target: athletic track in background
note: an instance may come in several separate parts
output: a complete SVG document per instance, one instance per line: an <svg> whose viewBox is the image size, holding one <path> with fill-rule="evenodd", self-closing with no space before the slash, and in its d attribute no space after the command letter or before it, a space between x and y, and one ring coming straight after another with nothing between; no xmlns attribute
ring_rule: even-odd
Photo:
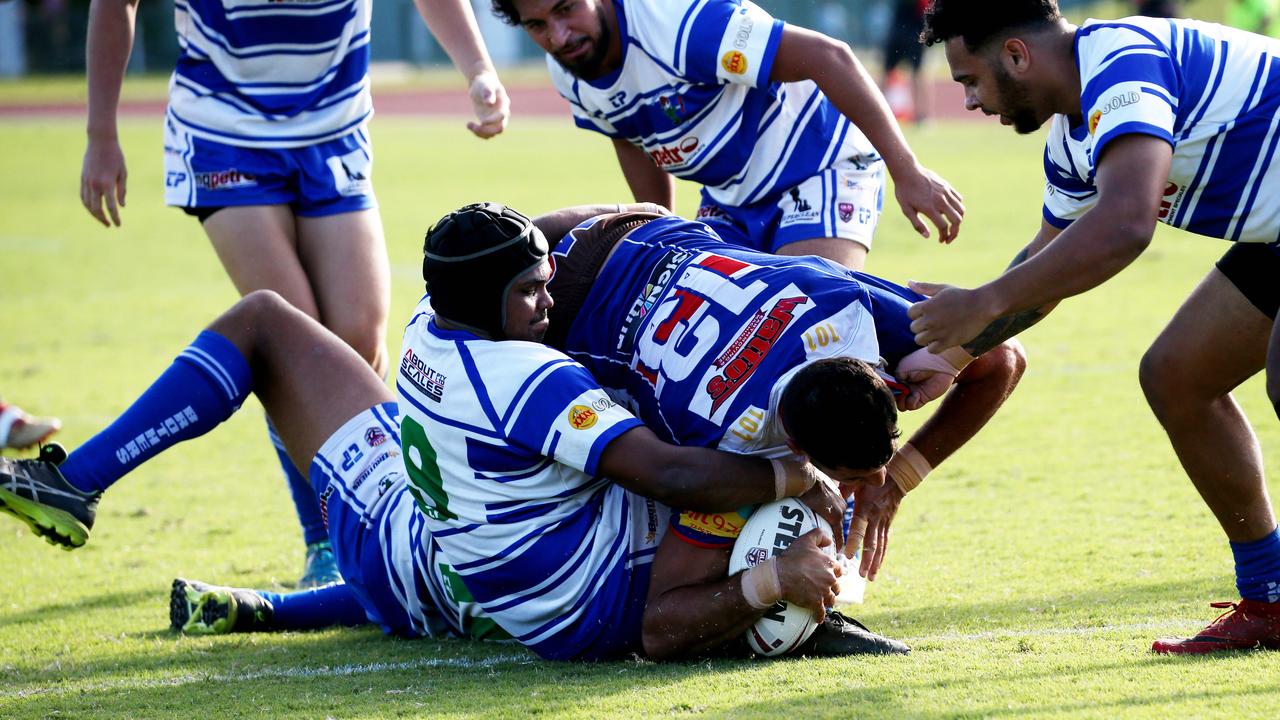
<svg viewBox="0 0 1280 720"><path fill-rule="evenodd" d="M463 88L453 89L435 89L416 91L399 88L392 90L374 91L374 102L377 114L385 116L471 116L471 106ZM516 86L508 88L513 118L528 117L560 117L569 120L568 106L551 87ZM84 102L26 103L0 103L0 117L82 117L86 114ZM932 84L933 119L978 118L983 116L964 112L962 90L958 84L947 81L938 81ZM157 100L121 101L119 115L130 117L163 117L165 102Z"/></svg>

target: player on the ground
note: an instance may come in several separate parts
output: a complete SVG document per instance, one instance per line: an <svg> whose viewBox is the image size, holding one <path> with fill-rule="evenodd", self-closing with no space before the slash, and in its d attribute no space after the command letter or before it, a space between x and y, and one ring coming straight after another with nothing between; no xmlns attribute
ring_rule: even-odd
<svg viewBox="0 0 1280 720"><path fill-rule="evenodd" d="M195 0L177 3L175 21L181 53L171 82L164 127L165 201L198 219L238 292L272 289L337 334L383 375L387 369L385 350L390 284L385 242L372 185L372 150L366 128L372 112L369 71L371 0L348 0L321 3L293 0L233 3L222 0ZM80 186L81 203L105 226L118 225L125 200L127 172L117 130L118 101L131 48L137 0L91 0L88 39L88 138ZM482 139L503 131L509 104L477 29L470 3L465 0L417 0L418 10L457 67L467 78L477 117L468 127ZM309 550L301 585L308 586L338 579L319 511L305 478L293 467L268 421L268 429L288 481Z"/></svg>
<svg viewBox="0 0 1280 720"><path fill-rule="evenodd" d="M1230 391L1265 368L1268 395L1280 415L1280 241L1280 163L1273 162L1280 133L1280 44L1267 38L1199 21L1132 18L1073 26L1062 18L1054 0L934 0L926 19L925 42L944 42L953 77L965 87L967 108L990 114L1026 134L1052 121L1043 161L1048 178L1039 233L1002 276L974 290L920 283L919 289L934 297L911 308L916 339L936 351L959 345L977 353L1035 323L1059 301L1098 286L1134 261L1150 243L1157 220L1200 234L1234 241L1143 357L1139 379L1186 472L1226 533L1235 559L1239 602L1213 604L1229 610L1193 639L1158 639L1152 650L1169 654L1280 646L1280 536L1265 485L1260 445Z"/></svg>
<svg viewBox="0 0 1280 720"><path fill-rule="evenodd" d="M906 492L978 432L1014 389L1026 364L1020 345L1011 341L973 361L961 350L936 357L916 344L909 329L908 305L922 296L882 280L845 269L821 259L776 257L724 244L701 222L632 212L598 217L575 228L554 250L557 271L549 289L557 300L547 341L582 362L615 398L624 401L665 440L771 458L801 453L833 479L859 487L856 511L860 522L868 521L861 573L874 579L884 557L890 524ZM723 592L726 608L683 602L683 594L726 585L727 555L745 519L744 513L676 513L655 562L645 624L645 647L651 657L686 654L740 635L756 618L731 611L734 593ZM910 385L900 404L912 410L956 387L910 441L897 448L896 402L885 380L873 368L893 373ZM850 551L863 536L863 528L853 527ZM698 628L693 642L685 627Z"/></svg>
<svg viewBox="0 0 1280 720"><path fill-rule="evenodd" d="M0 448L25 449L45 441L61 427L61 421L54 417L42 417L30 415L17 406L0 401Z"/></svg>
<svg viewBox="0 0 1280 720"><path fill-rule="evenodd" d="M962 198L943 180L919 164L870 75L844 43L815 32L775 20L753 2L736 0L652 0L624 3L617 0L493 0L493 11L509 24L521 26L546 53L555 86L570 103L577 125L612 137L619 164L636 199L674 208L674 176L702 183L702 205L698 212L725 240L764 251L792 255L818 254L859 270L863 266L881 210L884 169L894 178L896 200L919 234L930 235L921 213L937 226L940 242L953 241L963 214Z"/></svg>
<svg viewBox="0 0 1280 720"><path fill-rule="evenodd" d="M447 565L411 495L430 497L429 507L440 506L438 491L421 474L438 465L420 426L406 420L402 460L396 408L380 379L348 347L273 292L251 293L201 335L122 416L63 461L51 445L39 460L0 460L0 506L52 542L70 547L82 544L92 526L99 495L83 489L107 485L174 444L203 434L231 415L252 390L280 423L281 436L294 461L309 468L346 584L293 595L274 595L176 580L171 605L173 624L190 631L297 629L370 620L399 635L494 635L495 625L479 618L467 589ZM664 444L623 409L613 406L583 368L559 353L534 342L545 328L547 260L544 245L531 233L514 236L515 245L487 246L484 222L493 206L483 206L478 219L444 235L476 252L470 263L451 264L455 285L436 279L436 295L460 297L463 321L487 311L485 327L510 341L495 342L461 330L440 328L431 314L414 317L449 338L460 358L501 356L498 364L484 363L489 398L504 396L495 376L511 377L524 364L536 369L519 388L524 402L503 411L514 444L495 443L491 433L479 441L463 428L433 435L441 448L486 461L496 457L508 462L528 453L529 428L547 422L573 436L538 448L534 476L503 478L508 487L535 477L555 484L557 494L539 508L504 506L491 519L499 524L538 514L564 518L543 540L581 532L616 547L657 541L637 538L664 529L665 508L619 487L712 511L805 492L820 476L804 463L768 461ZM831 594L839 571L814 536L782 556L776 566L784 598L817 609ZM550 658L594 658L641 651L625 623L577 629L605 635L593 652L572 643L522 641ZM466 376L436 372L440 355L405 355L400 379L450 400L467 391ZM529 601L538 611L575 613L555 583ZM617 492L637 511L631 518L593 514L601 498ZM884 639L849 627L844 644L828 643L827 652L852 652ZM595 598L597 611L644 602L643 584L636 598L605 593ZM556 557L526 558L520 577L529 578ZM644 552L624 564L634 564L648 573ZM405 460L416 485L406 486ZM560 493L565 487L582 489L582 494ZM505 211L499 217L524 220Z"/></svg>

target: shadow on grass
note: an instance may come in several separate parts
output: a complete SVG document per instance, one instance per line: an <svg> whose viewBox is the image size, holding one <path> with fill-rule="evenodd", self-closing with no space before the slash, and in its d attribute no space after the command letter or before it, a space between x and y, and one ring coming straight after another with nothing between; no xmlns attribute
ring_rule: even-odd
<svg viewBox="0 0 1280 720"><path fill-rule="evenodd" d="M29 623L46 623L93 610L113 609L141 602L153 601L157 593L151 589L139 589L134 591L107 593L70 602L39 606L15 613L6 613L0 616L0 628Z"/></svg>

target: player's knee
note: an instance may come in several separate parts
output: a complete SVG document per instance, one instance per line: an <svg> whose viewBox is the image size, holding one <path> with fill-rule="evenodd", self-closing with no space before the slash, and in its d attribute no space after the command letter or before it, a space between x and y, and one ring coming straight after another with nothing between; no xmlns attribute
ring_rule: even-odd
<svg viewBox="0 0 1280 720"><path fill-rule="evenodd" d="M1178 361L1175 355L1157 344L1149 348L1142 358L1139 367L1139 377L1140 385L1149 404L1159 418L1163 418L1180 405L1180 397L1185 398Z"/></svg>
<svg viewBox="0 0 1280 720"><path fill-rule="evenodd" d="M287 314L298 312L281 295L270 289L252 291L240 299L227 315L243 321L244 327L268 331L279 326Z"/></svg>
<svg viewBox="0 0 1280 720"><path fill-rule="evenodd" d="M327 328L351 347L375 369L380 375L385 373L387 361L385 347L385 313L380 313L375 310L354 310L339 317L325 318L325 324Z"/></svg>
<svg viewBox="0 0 1280 720"><path fill-rule="evenodd" d="M1010 388L1014 387L1019 382L1027 367L1027 356L1024 346L1016 339L1011 338L988 352L996 354L997 366L1002 375L1006 377Z"/></svg>

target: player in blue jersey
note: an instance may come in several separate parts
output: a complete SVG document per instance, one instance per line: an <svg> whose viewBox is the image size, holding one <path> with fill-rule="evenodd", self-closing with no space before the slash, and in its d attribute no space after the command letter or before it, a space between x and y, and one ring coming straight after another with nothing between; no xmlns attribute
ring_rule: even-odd
<svg viewBox="0 0 1280 720"><path fill-rule="evenodd" d="M371 182L372 152L366 128L372 109L368 71L371 0L306 1L302 0L185 0L177 3L175 20L181 52L170 86L169 104L164 123L165 202L198 218L236 289L242 294L270 288L322 323L358 351L379 374L387 371L385 348L390 281L384 238ZM119 225L128 176L117 132L117 105L132 43L136 0L92 0L87 50L89 95L88 139L80 186L82 204L105 226ZM478 32L469 2L462 0L418 0L418 11L467 80L478 120L467 125L480 138L492 137L505 127L509 105ZM286 474L303 528L309 559L300 585L311 586L338 579L318 509L305 479L295 471L269 423L269 431Z"/></svg>
<svg viewBox="0 0 1280 720"><path fill-rule="evenodd" d="M962 198L943 180L918 163L875 84L845 43L774 19L752 2L739 0L493 0L494 11L507 23L521 26L546 53L556 87L569 102L577 125L609 136L635 199L674 208L674 176L703 185L699 216L728 241L768 252L796 255L818 254L859 270L863 266L881 210L884 169L894 178L896 200L919 234L930 235L921 213L937 226L940 242L953 241L963 214Z"/></svg>
<svg viewBox="0 0 1280 720"><path fill-rule="evenodd" d="M1011 341L975 360L958 350L937 357L914 343L906 314L910 303L923 298L909 290L817 258L784 258L724 244L706 225L678 218L633 213L598 217L580 225L555 247L557 272L550 288L556 300L547 341L583 363L606 389L667 441L773 458L800 453L857 496L856 518L867 525L850 530L850 551L866 534L861 572L873 579L884 558L890 524L905 494L981 429L1016 386L1026 362L1019 345ZM756 618L739 601L726 574L729 550L745 522L744 513L675 512L655 559L645 617L645 649L652 657L680 656L738 637ZM905 393L896 403L912 410L956 387L910 441L897 448L896 408L889 382ZM687 602L689 592L724 599L709 603Z"/></svg>
<svg viewBox="0 0 1280 720"><path fill-rule="evenodd" d="M1280 163L1274 162L1280 131L1280 43L1260 36L1199 21L1134 18L1071 25L1062 18L1054 0L933 0L923 37L927 43L944 42L953 77L965 87L966 104L1026 133L1053 122L1043 161L1048 179L1039 233L1002 276L974 290L922 283L918 288L933 298L911 309L916 339L936 351L958 345L976 353L1036 322L1059 301L1097 286L1133 262L1150 243L1157 220L1205 236L1235 241L1179 310L1141 361L1140 381L1186 472L1226 533L1235 559L1239 602L1214 604L1228 611L1193 639L1158 639L1152 649L1165 654L1280 646L1280 535L1265 486L1260 444L1230 391L1265 368L1268 394L1280 415L1280 282Z"/></svg>

